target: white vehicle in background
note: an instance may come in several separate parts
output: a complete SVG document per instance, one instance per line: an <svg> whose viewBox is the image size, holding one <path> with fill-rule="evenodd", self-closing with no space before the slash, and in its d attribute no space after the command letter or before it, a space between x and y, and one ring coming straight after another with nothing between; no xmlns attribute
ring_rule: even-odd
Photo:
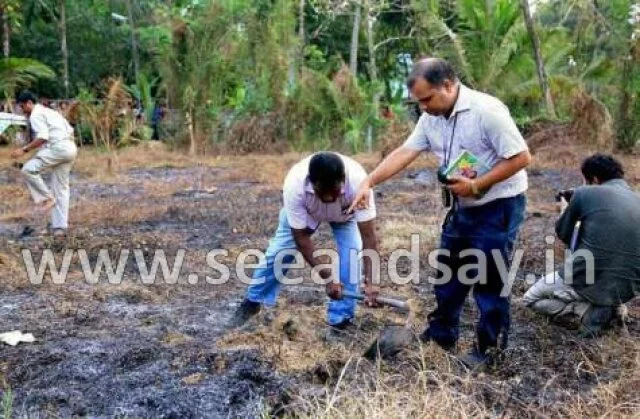
<svg viewBox="0 0 640 419"><path fill-rule="evenodd" d="M0 112L0 143L2 143L2 137L9 138L9 142L12 141L19 145L23 145L27 142L28 120L25 116L4 112ZM11 127L17 127L17 129L11 129Z"/></svg>

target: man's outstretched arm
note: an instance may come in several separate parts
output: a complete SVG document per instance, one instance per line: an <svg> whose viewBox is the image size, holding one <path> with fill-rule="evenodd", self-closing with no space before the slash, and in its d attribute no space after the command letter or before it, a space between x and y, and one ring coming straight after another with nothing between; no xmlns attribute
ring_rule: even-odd
<svg viewBox="0 0 640 419"><path fill-rule="evenodd" d="M405 168L418 157L421 151L412 149L407 147L401 146L388 155L369 175L362 183L348 211L351 212L358 209L368 208L369 198L371 190L374 186L383 182L390 178Z"/></svg>

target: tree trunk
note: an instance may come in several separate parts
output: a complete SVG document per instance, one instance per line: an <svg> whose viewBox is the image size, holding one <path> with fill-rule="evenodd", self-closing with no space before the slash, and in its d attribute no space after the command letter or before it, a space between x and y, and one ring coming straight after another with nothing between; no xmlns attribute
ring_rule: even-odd
<svg viewBox="0 0 640 419"><path fill-rule="evenodd" d="M300 45L299 52L299 63L301 68L304 60L305 34L305 28L304 24L305 12L305 8L306 0L300 0L299 7L299 27L298 33Z"/></svg>
<svg viewBox="0 0 640 419"><path fill-rule="evenodd" d="M374 40L373 23L373 17L371 16L369 0L365 0L366 8L366 16L367 20L366 25L367 43L369 59L368 66L370 79L374 83L378 81L378 72L375 54Z"/></svg>
<svg viewBox="0 0 640 419"><path fill-rule="evenodd" d="M190 141L189 144L189 155L194 156L196 155L196 138L193 120L193 114L192 110L188 110L186 114L187 126Z"/></svg>
<svg viewBox="0 0 640 419"><path fill-rule="evenodd" d="M140 67L139 63L138 48L136 33L136 28L133 13L133 6L132 2L135 0L127 0L126 4L127 6L128 18L131 29L131 41L132 55L134 67L134 76L137 84L139 77L139 73Z"/></svg>
<svg viewBox="0 0 640 419"><path fill-rule="evenodd" d="M617 127L617 147L622 150L627 151L631 149L636 143L637 139L635 135L637 131L633 128L637 126L636 116L633 113L634 104L632 84L636 61L636 48L634 43L629 51L628 56L623 58L622 72L620 80L620 101L618 105Z"/></svg>
<svg viewBox="0 0 640 419"><path fill-rule="evenodd" d="M2 29L3 39L2 37L3 57L8 58L10 54L10 31L9 18L8 14L2 9L0 9L0 14L2 22Z"/></svg>
<svg viewBox="0 0 640 419"><path fill-rule="evenodd" d="M60 17L58 22L61 40L61 48L63 71L63 81L65 98L69 98L69 62L67 42L66 25L66 13L65 0L60 0L59 4L60 10Z"/></svg>
<svg viewBox="0 0 640 419"><path fill-rule="evenodd" d="M288 84L289 88L294 88L296 84L296 77L302 70L304 62L305 33L304 24L304 18L305 0L300 0L299 2L298 33L299 43L290 53L291 59L288 70Z"/></svg>
<svg viewBox="0 0 640 419"><path fill-rule="evenodd" d="M530 11L529 0L520 0L524 16L525 22L533 48L534 55L539 82L545 99L546 110L549 116L556 119L555 109L548 83L547 75L544 67L544 63L540 48L540 42L536 32L533 19Z"/></svg>
<svg viewBox="0 0 640 419"><path fill-rule="evenodd" d="M350 64L349 68L354 77L357 75L358 55L358 48L359 36L361 21L361 17L362 9L361 5L360 0L355 0L355 9L352 32L350 52Z"/></svg>
<svg viewBox="0 0 640 419"><path fill-rule="evenodd" d="M366 33L367 37L367 44L369 59L368 64L369 76L371 81L374 86L375 90L373 97L373 104L376 115L379 113L379 103L381 95L378 85L378 72L376 60L374 42L373 19L371 13L370 0L365 0ZM373 148L373 128L370 124L367 129L366 142L367 152L371 152Z"/></svg>

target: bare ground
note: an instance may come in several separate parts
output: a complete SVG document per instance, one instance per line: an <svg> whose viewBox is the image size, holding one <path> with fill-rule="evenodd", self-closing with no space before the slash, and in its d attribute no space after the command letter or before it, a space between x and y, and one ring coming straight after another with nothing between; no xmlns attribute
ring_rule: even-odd
<svg viewBox="0 0 640 419"><path fill-rule="evenodd" d="M0 332L18 329L36 335L36 343L0 347L0 395L13 402L11 409L16 416L242 417L269 414L293 414L330 417L341 416L548 416L557 415L638 416L640 401L635 391L640 383L639 303L630 304L631 323L596 340L580 341L575 331L548 323L516 304L526 286L522 280L515 285L511 345L500 367L484 375L471 374L438 348L429 345L412 349L389 361L373 365L358 357L384 325L404 323L404 314L385 309L360 309L356 331L327 342L324 331L324 294L311 284L284 287L277 310L267 312L238 332L225 327L246 288L235 276L225 285L207 284L203 275L213 272L206 264L206 252L219 247L230 251L223 263L233 267L236 255L246 248L264 249L275 227L280 201L280 185L288 167L301 156L292 155L194 160L158 149L142 147L120 153L115 174L106 173L105 155L83 150L72 181L72 227L66 248L85 249L94 261L100 249L108 249L112 255L123 249L141 249L148 261L154 249L162 248L170 257L185 248L185 262L177 284L142 285L132 260L126 265L124 282L113 286L104 278L96 285L82 280L80 264L74 259L67 284L57 285L46 277L42 285L29 284L19 253L25 248L37 253L52 247L61 258L63 251L46 236L19 237L25 223L44 225L29 214L29 199L14 169L0 169ZM421 234L423 255L436 246L442 212L432 162L427 159L378 189L379 229L385 254L398 246L408 247L410 233ZM525 252L521 273L543 274L544 235L554 233L553 191L581 183L576 160L584 152L566 148L540 150L530 176L529 211L520 242ZM421 332L426 314L435 306L429 284L385 285L384 292L418 300L422 307L413 330ZM461 353L470 347L474 339L475 307L470 299L462 315ZM639 184L637 161L625 160L633 184ZM330 233L324 228L318 234L319 243L330 243ZM369 168L376 162L376 156L359 157ZM426 279L429 269L425 261L421 267L421 277ZM188 281L188 273L200 275L196 285ZM555 156L564 163L551 164Z"/></svg>

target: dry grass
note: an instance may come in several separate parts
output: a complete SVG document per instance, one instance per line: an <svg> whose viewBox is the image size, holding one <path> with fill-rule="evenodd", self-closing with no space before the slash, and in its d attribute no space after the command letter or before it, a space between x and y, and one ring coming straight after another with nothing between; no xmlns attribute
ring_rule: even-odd
<svg viewBox="0 0 640 419"><path fill-rule="evenodd" d="M409 249L410 245L410 237L415 234L419 234L421 253L429 251L437 247L437 243L439 242L440 224L439 218L435 216L415 217L408 214L398 214L393 217L389 217L380 223L379 232L381 243L380 247L382 252L386 254L395 249L404 248Z"/></svg>
<svg viewBox="0 0 640 419"><path fill-rule="evenodd" d="M324 311L319 307L297 307L282 313L267 312L265 316L276 316L270 321L266 321L264 312L260 319L256 319L259 324L256 330L231 332L217 342L218 347L235 350L244 349L257 349L281 371L286 373L301 372L311 369L318 362L324 362L339 361L349 354L348 348L343 345L337 346L329 345L322 341L322 337L317 335L324 329ZM295 318L297 332L287 332L284 326ZM270 324L260 324L266 322Z"/></svg>
<svg viewBox="0 0 640 419"><path fill-rule="evenodd" d="M86 201L73 207L73 222L85 226L91 226L100 225L105 226L129 224L154 218L167 211L160 206L145 206L141 207L135 206L123 206L121 202L112 201L110 202L101 201L95 202Z"/></svg>
<svg viewBox="0 0 640 419"><path fill-rule="evenodd" d="M248 349L258 349L274 366L278 370L284 373L303 373L320 368L324 370L327 365L341 365L354 354L363 353L377 336L378 330L369 326L392 321L396 324L403 324L405 316L387 309L367 310L360 320L360 326L347 340L327 341L325 336L327 331L324 306L287 305L286 309L279 308L263 311L258 317L241 330L230 332L217 341L217 347L231 350Z"/></svg>
<svg viewBox="0 0 640 419"><path fill-rule="evenodd" d="M427 345L397 361L394 365L380 364L373 367L366 362L355 358L350 359L331 382L318 394L304 395L296 400L295 409L303 412L302 417L343 418L359 417L374 418L440 417L571 417L636 417L640 411L640 398L636 395L639 382L640 361L638 357L640 347L637 341L626 339L609 343L607 350L613 352L626 367L617 380L601 383L582 393L565 394L550 381L548 395L543 391L538 400L525 399L521 396L526 384L521 376L515 375L509 378L465 372L458 362L434 346ZM604 372L601 365L590 363L591 372L597 375ZM562 402L552 403L554 391L559 397L566 396Z"/></svg>
<svg viewBox="0 0 640 419"><path fill-rule="evenodd" d="M12 290L17 288L23 280L24 273L24 269L20 259L14 253L5 253L4 251L0 251L0 280L2 283L1 288Z"/></svg>
<svg viewBox="0 0 640 419"><path fill-rule="evenodd" d="M296 408L303 412L302 417L327 418L350 418L354 417L377 418L439 417L489 417L497 414L481 402L483 387L476 385L475 380L470 375L462 376L455 370L454 361L439 349L426 345L411 359L394 369L390 369L383 365L371 366L365 361L351 358L345 367L340 371L336 381L318 396L314 395L296 400ZM437 364L439 369L432 369Z"/></svg>
<svg viewBox="0 0 640 419"><path fill-rule="evenodd" d="M190 158L185 154L171 152L164 144L156 142L149 142L133 147L129 147L122 149L112 151L117 157L118 164L115 175L109 173L108 168L108 154L91 147L81 147L73 171L98 181L110 181L118 177L116 173L139 167L189 167L197 164L197 160Z"/></svg>

